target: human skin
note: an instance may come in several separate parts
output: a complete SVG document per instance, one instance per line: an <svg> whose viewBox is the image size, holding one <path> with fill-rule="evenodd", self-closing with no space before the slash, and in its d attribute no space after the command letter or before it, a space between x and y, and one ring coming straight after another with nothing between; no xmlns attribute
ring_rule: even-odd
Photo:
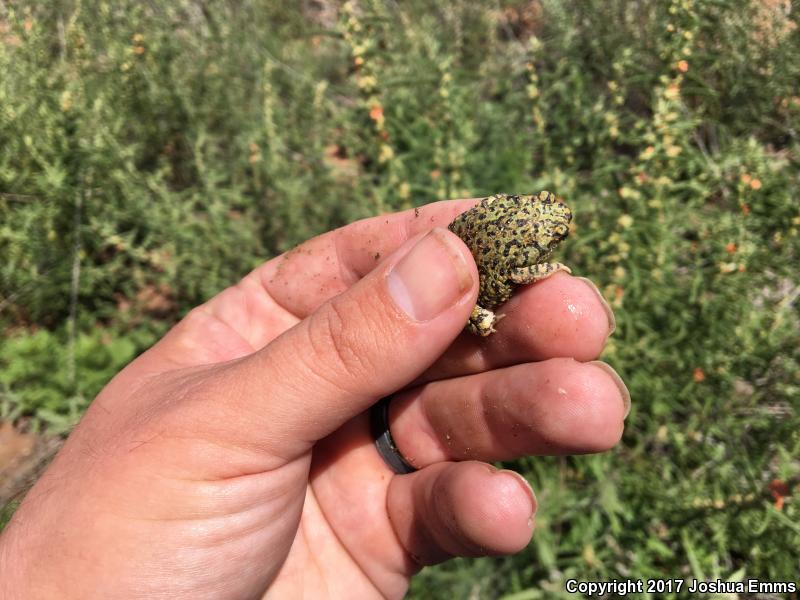
<svg viewBox="0 0 800 600"><path fill-rule="evenodd" d="M522 456L596 452L611 448L620 438L630 401L623 383L607 366L595 361L613 327L613 316L592 284L562 272L521 290L503 309L507 317L488 340L462 331L477 297L477 269L464 243L443 227L477 201L458 200L360 221L313 239L268 262L187 315L164 338L120 372L96 398L47 471L30 492L0 537L0 598L106 598L401 597L419 568L458 556L502 555L521 551L532 536L536 500L522 477L483 462ZM391 431L400 450L420 470L396 476L384 463L372 444L366 412L376 400L399 391L390 408Z"/></svg>

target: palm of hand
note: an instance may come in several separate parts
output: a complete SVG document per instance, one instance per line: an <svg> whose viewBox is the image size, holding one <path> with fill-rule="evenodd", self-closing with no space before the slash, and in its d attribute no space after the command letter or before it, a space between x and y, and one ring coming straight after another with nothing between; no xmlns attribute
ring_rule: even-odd
<svg viewBox="0 0 800 600"><path fill-rule="evenodd" d="M264 507L270 513L298 512L299 519L267 520L259 536L266 552L281 537L279 545L285 547L288 540L292 544L270 587L276 597L369 597L374 594L379 597L403 594L409 577L421 567L410 560L396 538L386 511L387 489L392 475L375 452L366 417L362 414L274 472L274 465L268 464L262 475L265 487L272 488L268 495L277 497L277 507ZM262 285L245 280L234 292L220 295L208 313L200 315L183 330L177 331L181 338L172 360L191 366L237 359L267 345L328 298L313 284L297 291L306 305L293 310L284 310ZM256 336L249 324L261 323ZM263 272L255 272L250 278L264 277ZM278 531L269 531L273 525L279 525Z"/></svg>
<svg viewBox="0 0 800 600"><path fill-rule="evenodd" d="M593 286L560 274L525 290L507 304L503 333L484 341L468 334L456 338L478 296L473 263L471 289L449 310L422 324L396 317L397 305L385 299L385 276L428 229L445 225L474 202L456 201L362 221L314 239L264 265L187 316L156 345L128 366L103 390L10 524L12 542L27 556L48 556L54 535L68 551L36 573L81 597L124 591L173 597L249 597L266 592L278 597L399 597L418 568L457 555L505 554L519 550L530 539L535 502L526 483L478 461L504 460L524 455L589 452L607 449L619 439L625 410L623 385L593 363L608 336L610 314ZM395 477L374 449L364 411L378 399L413 382L418 386L393 397L391 420L394 439L420 471Z"/></svg>
<svg viewBox="0 0 800 600"><path fill-rule="evenodd" d="M277 456L260 448L220 447L220 431L205 426L216 418L192 393L182 393L187 403L167 401L149 425L128 438L136 456L132 469L150 463L141 456L149 453L167 480L176 477L202 483L199 487L190 485L166 494L172 507L185 505L215 543L198 549L186 588L204 589L210 583L191 572L216 562L209 579L223 581L231 578L248 591L268 583L276 596L322 595L363 597L402 595L410 576L420 568L400 545L387 515L387 491L392 475L374 449L365 414L361 414L314 445L310 444L287 456ZM216 365L243 359L266 346L335 295L344 291L377 265L374 252L363 253L363 244L382 238L387 255L414 233L402 225L409 215L392 215L391 235L379 234L375 218L317 237L295 250L266 263L238 283L194 310L160 342L117 376L96 400L83 425L89 425L98 407L136 406L144 396L176 395L176 387L193 390L207 385ZM231 563L229 574L213 556L222 545L256 562L267 561L272 567L248 566L246 560ZM439 206L435 218L446 223L465 205ZM195 497L208 496L212 484L214 499L197 515ZM174 545L194 547L192 538L179 531ZM183 519L187 516L169 507L162 512L165 519ZM203 395L215 396L230 382L222 382L219 389L205 390ZM239 576L239 570L255 568L251 578ZM135 497L136 491L122 491L119 495ZM238 596L235 585L227 589L232 597ZM140 509L150 519L152 506ZM143 388L135 383L144 377L148 381ZM156 534L168 548L169 544L161 532ZM269 412L269 399L264 398L264 410ZM420 232L431 223L419 223Z"/></svg>
<svg viewBox="0 0 800 600"><path fill-rule="evenodd" d="M204 440L188 436L183 441L198 448L183 448L173 454L178 456L202 454L214 459L208 463L192 462L192 478L233 483L230 493L237 500L228 507L225 502L212 508L234 519L243 505L247 511L255 504L263 518L253 534L242 538L243 545L261 547L251 553L278 559L274 566L255 579L268 580L275 596L360 597L395 595L404 592L409 577L420 568L403 550L394 533L386 511L387 489L392 476L374 449L364 413L313 446L287 460L266 454L254 462L249 454L240 464L236 455L223 458L227 469L220 471L220 454L206 452ZM158 376L156 388L163 386L162 377L243 358L268 345L330 298L356 282L373 264L345 264L331 270L329 261L311 252L285 255L271 261L190 314L153 351L157 356L142 356L148 375ZM323 255L353 253L354 242L364 236L341 237L340 231L309 241L304 247L317 249ZM239 527L217 533L223 538L240 536ZM114 390L126 387L126 381L115 382ZM229 494L220 488L218 495L228 500ZM319 278L308 277L307 273L319 270ZM131 379L139 378L141 371L129 374ZM348 278L340 277L341 272L349 272ZM198 492L189 488L188 496ZM320 277L328 279L321 286Z"/></svg>

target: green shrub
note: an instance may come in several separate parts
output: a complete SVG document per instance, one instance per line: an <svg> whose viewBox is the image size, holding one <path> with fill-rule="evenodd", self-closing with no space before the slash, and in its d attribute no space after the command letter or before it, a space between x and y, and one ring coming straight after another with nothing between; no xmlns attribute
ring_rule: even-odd
<svg viewBox="0 0 800 600"><path fill-rule="evenodd" d="M0 7L0 317L10 333L0 349L3 417L24 416L52 428L67 428L106 380L182 313L231 283L256 264L318 233L357 218L450 197L551 189L568 199L576 215L576 229L566 246L566 260L578 274L593 278L616 311L618 328L603 355L628 381L634 403L621 447L603 456L521 460L513 464L531 479L541 502L536 537L528 550L512 558L455 562L422 572L412 591L419 597L511 596L515 598L558 598L566 578L595 579L667 577L794 579L800 520L792 497L781 506L770 487L772 480L795 481L800 470L798 281L800 80L800 39L796 6L777 0L572 1L429 2L208 3L65 0L51 3L13 2Z"/></svg>

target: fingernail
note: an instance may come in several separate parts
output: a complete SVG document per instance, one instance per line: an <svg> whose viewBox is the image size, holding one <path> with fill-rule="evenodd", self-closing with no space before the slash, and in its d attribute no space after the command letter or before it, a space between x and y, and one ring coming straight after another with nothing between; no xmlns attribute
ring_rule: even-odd
<svg viewBox="0 0 800 600"><path fill-rule="evenodd" d="M520 474L512 470L504 469L497 471L497 474L512 475L519 485L528 495L530 499L532 508L530 517L529 518L529 523L532 527L532 520L537 511L538 505L537 499L532 487L528 481Z"/></svg>
<svg viewBox="0 0 800 600"><path fill-rule="evenodd" d="M456 303L473 285L472 273L455 240L441 228L436 228L420 240L393 268L387 278L388 290L395 304L411 318L420 322L428 321Z"/></svg>
<svg viewBox="0 0 800 600"><path fill-rule="evenodd" d="M592 281L584 277L577 277L582 281L596 294L606 314L608 322L608 332L607 337L613 334L616 328L616 322L614 314L609 304L600 291Z"/></svg>
<svg viewBox="0 0 800 600"><path fill-rule="evenodd" d="M625 413L623 418L626 418L630 412L631 404L631 397L628 389L624 382L617 372L612 367L606 363L601 361L592 361L588 364L592 364L600 368L610 375L617 386L622 397L625 409Z"/></svg>

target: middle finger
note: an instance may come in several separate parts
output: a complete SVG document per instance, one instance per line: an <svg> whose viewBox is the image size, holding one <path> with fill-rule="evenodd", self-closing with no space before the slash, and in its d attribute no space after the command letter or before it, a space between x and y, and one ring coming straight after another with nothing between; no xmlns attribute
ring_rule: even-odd
<svg viewBox="0 0 800 600"><path fill-rule="evenodd" d="M418 469L440 461L465 460L495 461L512 459L522 456L590 453L609 449L619 441L630 404L630 397L621 379L607 364L599 362L581 363L566 357L537 362L422 385L394 396L389 408L389 421L396 446L409 463Z"/></svg>

